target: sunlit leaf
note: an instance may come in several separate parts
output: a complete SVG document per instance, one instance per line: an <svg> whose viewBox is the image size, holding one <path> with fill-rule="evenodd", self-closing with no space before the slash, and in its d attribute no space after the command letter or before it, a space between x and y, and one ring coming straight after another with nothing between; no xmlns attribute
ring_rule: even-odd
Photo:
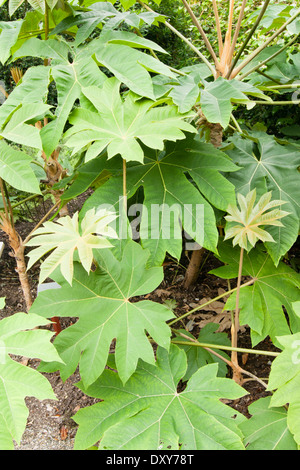
<svg viewBox="0 0 300 470"><path fill-rule="evenodd" d="M127 161L133 160L143 162L144 152L138 141L139 140L151 148L162 150L164 145L164 140L170 140L185 139L185 134L181 131L196 132L194 127L183 120L188 116L179 114L174 106L153 107L153 102L149 100L135 101L133 94L128 94L124 102L119 93L121 83L114 77L106 80L101 88L91 87L83 89L84 94L96 108L97 113L82 108L75 109L68 120L73 126L66 132L65 136L67 145L74 148L74 151L79 151L88 145L93 144L88 150L86 156L86 161L95 157L107 147L108 159L118 154Z"/></svg>
<svg viewBox="0 0 300 470"><path fill-rule="evenodd" d="M265 397L259 399L250 405L248 410L251 415L250 419L242 422L239 426L245 436L244 443L248 450L297 450L297 445L287 425L287 410L283 407L270 407L270 397Z"/></svg>
<svg viewBox="0 0 300 470"><path fill-rule="evenodd" d="M50 323L43 318L33 314L15 313L15 314L0 321L0 442L0 450L10 450L14 449L13 440L19 443L25 428L29 412L24 401L25 397L33 396L40 400L47 399L56 399L50 384L47 379L35 370L29 367L22 365L11 358L10 354L47 360L61 361L54 347L50 341L52 335L52 331L36 328Z"/></svg>
<svg viewBox="0 0 300 470"><path fill-rule="evenodd" d="M262 196L266 192L272 191L272 198L286 202L283 209L290 214L285 216L282 222L284 226L270 226L267 230L276 242L266 242L265 244L276 265L281 258L291 247L295 242L298 236L300 215L299 189L300 181L300 174L298 170L300 163L300 153L298 149L289 144L282 145L277 142L274 137L262 132L253 132L251 137L255 138L256 142L241 137L236 134L230 138L234 146L225 151L240 168L241 170L228 176L228 179L236 186L236 192L246 196L251 190L256 189L258 197Z"/></svg>
<svg viewBox="0 0 300 470"><path fill-rule="evenodd" d="M80 261L85 270L89 273L93 260L93 249L98 248L111 248L111 244L106 237L116 237L116 233L109 225L117 216L104 210L96 211L92 209L87 212L80 225L78 219L78 211L72 217L68 216L62 217L55 222L49 221L45 222L42 227L37 229L34 233L32 238L27 242L27 246L39 246L28 253L29 260L28 269L38 260L51 251L53 252L44 260L41 267L39 281L41 284L59 266L62 274L69 283L72 284L73 270L73 262L75 250L77 250Z"/></svg>
<svg viewBox="0 0 300 470"><path fill-rule="evenodd" d="M130 241L125 246L121 262L114 257L110 250L95 250L94 256L97 269L88 274L80 263L75 263L72 287L55 274L52 278L62 285L60 289L41 292L30 310L35 313L39 312L43 317L52 317L54 310L58 317L78 317L78 322L60 332L54 342L60 356L65 362L65 367L60 364L46 365L42 370L55 370L60 369L62 378L66 379L73 373L79 362L80 374L85 385L89 385L95 381L105 368L111 343L116 338L116 362L122 382L126 382L135 370L139 357L149 363L154 363L154 354L147 333L161 346L168 349L170 342L171 331L165 322L175 315L164 305L147 300L131 301L131 298L152 292L163 280L163 271L162 267L146 268L149 252L143 249L137 243Z"/></svg>
<svg viewBox="0 0 300 470"><path fill-rule="evenodd" d="M298 331L296 334L283 336L277 338L279 344L282 350L279 356L273 361L269 378L268 386L268 390L274 390L271 400L271 406L276 407L288 405L287 421L288 427L295 439L298 445L300 445L300 398L299 394L300 378L300 334Z"/></svg>
<svg viewBox="0 0 300 470"><path fill-rule="evenodd" d="M138 189L142 187L144 191L143 206L140 222L139 236L144 247L149 249L151 253L151 264L160 265L164 260L167 253L179 259L182 252L182 227L190 237L187 241L194 241L212 251L216 251L218 241L215 214L212 206L225 211L229 203L235 201L234 189L222 173L237 171L238 169L223 152L216 149L210 144L203 143L192 134L187 139L173 143L168 142L164 151L160 152L143 147L145 154L144 163L137 164L133 162L127 167L127 195L129 199L137 193ZM97 189L84 205L82 213L95 206L101 205L104 201L118 211L119 202L123 187L122 175L119 170L121 163L117 160L111 160L111 164L108 168L115 173L107 182ZM141 208L128 207L129 215L137 217Z"/></svg>
<svg viewBox="0 0 300 470"><path fill-rule="evenodd" d="M262 341L269 335L274 344L278 345L277 336L288 335L291 331L296 333L300 328L300 318L294 313L293 302L299 300L300 275L282 261L275 267L270 255L264 252L261 245L244 254L242 275L254 279L254 284L240 289L240 297L239 301L240 311L240 325L250 325L251 331L251 338L253 346ZM220 258L226 265L210 271L217 276L226 279L236 278L239 270L240 247L232 247L231 241L220 243L218 248ZM226 302L225 310L235 310L236 293L233 293Z"/></svg>
<svg viewBox="0 0 300 470"><path fill-rule="evenodd" d="M103 450L177 450L243 450L242 438L237 425L246 418L220 401L221 398L235 399L244 395L246 391L229 379L217 377L217 364L210 364L200 368L190 379L184 391L178 392L179 380L184 376L186 369L186 357L184 351L172 345L169 353L164 349L158 347L156 365L150 365L140 361L137 370L124 387L115 371L106 370L94 384L87 388L79 384L86 394L105 400L93 406L81 410L73 417L79 426L76 436L75 449L83 449L101 440L99 448Z"/></svg>
<svg viewBox="0 0 300 470"><path fill-rule="evenodd" d="M27 191L25 192L40 194L39 182L38 181L33 170L30 165L32 158L24 152L14 149L7 144L4 140L0 140L0 177L13 187L22 191Z"/></svg>

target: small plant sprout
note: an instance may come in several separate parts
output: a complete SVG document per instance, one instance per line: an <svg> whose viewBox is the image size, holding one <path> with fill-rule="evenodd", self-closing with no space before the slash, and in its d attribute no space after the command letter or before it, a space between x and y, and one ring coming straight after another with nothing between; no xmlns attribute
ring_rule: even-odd
<svg viewBox="0 0 300 470"><path fill-rule="evenodd" d="M112 245L107 238L118 238L115 230L109 225L118 217L105 209L101 209L97 211L93 208L86 213L80 224L77 211L72 218L68 215L57 220L57 222L47 221L33 233L33 237L27 242L27 246L39 246L28 253L29 258L28 269L38 260L51 251L53 252L42 262L39 282L42 283L59 265L62 274L67 281L72 285L74 253L77 250L80 262L86 271L89 272L93 261L93 248L110 248Z"/></svg>
<svg viewBox="0 0 300 470"><path fill-rule="evenodd" d="M260 226L274 225L279 226L283 226L279 219L290 213L274 207L284 204L286 202L279 200L275 200L271 201L272 191L268 192L261 196L256 204L256 189L254 189L245 196L238 194L237 196L239 207L230 205L227 210L228 214L225 218L229 223L225 228L225 235L224 240L233 238L233 246L239 245L241 249L240 253L239 268L237 283L236 304L234 319L231 329L232 347L237 349L237 335L239 327L239 295L241 283L244 250L249 251L256 243L259 240L263 242L274 242L273 236ZM233 350L231 357L232 364L236 367L233 370L233 378L238 384L243 382L238 364L237 352ZM231 225L236 221L240 225Z"/></svg>

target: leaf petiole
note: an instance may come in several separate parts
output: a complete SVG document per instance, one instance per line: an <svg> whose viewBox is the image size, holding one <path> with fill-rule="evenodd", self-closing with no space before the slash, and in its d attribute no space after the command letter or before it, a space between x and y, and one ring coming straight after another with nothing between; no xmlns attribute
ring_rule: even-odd
<svg viewBox="0 0 300 470"><path fill-rule="evenodd" d="M200 310L214 302L220 299L237 291L237 287L236 287L210 300L205 303L198 306L186 313L180 316L173 320L169 323L167 324L170 326L188 316L199 310ZM256 280L256 278L253 278L248 281L240 286L240 288L241 288L252 285Z"/></svg>
<svg viewBox="0 0 300 470"><path fill-rule="evenodd" d="M267 351L262 350L258 350L228 346L216 344L204 343L196 341L187 341L172 339L171 342L175 344L178 344L188 346L193 346L207 348L225 350L238 352L243 353L262 355L276 357L281 353L277 352Z"/></svg>

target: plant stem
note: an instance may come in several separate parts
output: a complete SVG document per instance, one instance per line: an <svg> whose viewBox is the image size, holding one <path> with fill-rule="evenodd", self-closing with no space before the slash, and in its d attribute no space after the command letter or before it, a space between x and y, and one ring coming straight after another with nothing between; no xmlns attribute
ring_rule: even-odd
<svg viewBox="0 0 300 470"><path fill-rule="evenodd" d="M300 83L290 83L292 84L278 85L273 85L266 87L271 90L275 89L292 89L300 87Z"/></svg>
<svg viewBox="0 0 300 470"><path fill-rule="evenodd" d="M262 71L258 69L257 72L259 74L268 79L268 80L277 84L280 84L281 82L273 77Z"/></svg>
<svg viewBox="0 0 300 470"><path fill-rule="evenodd" d="M243 261L244 248L242 247L241 246L240 254L239 267L237 283L236 300L236 305L234 319L234 323L232 324L231 331L231 336L232 346L233 348L237 348L237 341L239 326L239 299L241 284L242 273ZM233 350L231 356L231 360L233 364L237 367L238 367L238 362L237 351ZM237 376L236 381L240 382L238 377Z"/></svg>
<svg viewBox="0 0 300 470"><path fill-rule="evenodd" d="M1 178L0 179L0 185L3 201L6 215L14 231L14 219L12 207L10 199L9 194L5 181Z"/></svg>
<svg viewBox="0 0 300 470"><path fill-rule="evenodd" d="M10 221L13 229L15 228L14 221L13 211L12 209L11 202L9 196L9 195L5 181L3 181L4 189L8 206L10 217Z"/></svg>
<svg viewBox="0 0 300 470"><path fill-rule="evenodd" d="M256 49L233 71L231 75L233 79L249 62L250 62L275 39L286 29L286 27L300 15L300 9L298 9L296 13L292 16L266 41L260 46Z"/></svg>
<svg viewBox="0 0 300 470"><path fill-rule="evenodd" d="M4 87L0 85L0 92L6 97L4 98L8 98L9 95L8 94L4 88L2 88Z"/></svg>
<svg viewBox="0 0 300 470"><path fill-rule="evenodd" d="M18 274L20 283L22 288L24 298L26 306L28 312L33 302L32 298L31 289L27 272L24 251L24 245L21 238L12 225L10 218L2 213L0 213L0 226L2 230L6 233L9 239L9 244L11 248L17 265L16 270Z"/></svg>
<svg viewBox="0 0 300 470"><path fill-rule="evenodd" d="M299 34L295 35L290 41L276 52L266 59L255 66L253 67L242 75L236 78L239 80L242 80L252 73L260 68L276 57L289 47L296 41L299 36Z"/></svg>
<svg viewBox="0 0 300 470"><path fill-rule="evenodd" d="M221 57L223 50L223 45L222 34L221 29L219 15L216 0L212 0L213 4L215 18L217 33L218 39L219 53L219 57Z"/></svg>
<svg viewBox="0 0 300 470"><path fill-rule="evenodd" d="M208 346L202 346L203 348L204 349L208 351L225 362L231 367L232 367L232 365L231 361L225 358L220 354L217 353L212 349ZM184 338L189 340L193 345L195 345L199 344L197 339L195 338L191 338L190 336L186 335L183 333L176 330L172 329L173 332L178 335ZM182 343L184 344L186 342L181 342L182 345ZM177 344L180 344L178 343L174 342Z"/></svg>
<svg viewBox="0 0 300 470"><path fill-rule="evenodd" d="M229 6L228 25L227 30L229 41L231 44L232 25L233 23L234 5L234 0L230 0L229 5Z"/></svg>
<svg viewBox="0 0 300 470"><path fill-rule="evenodd" d="M183 3L191 18L194 24L197 28L201 35L209 53L210 53L213 59L216 66L218 65L218 60L216 55L213 49L211 44L206 35L198 20L190 6L186 0L182 0L182 4Z"/></svg>
<svg viewBox="0 0 300 470"><path fill-rule="evenodd" d="M282 106L287 105L296 105L300 104L300 100L288 101L255 101L253 100L251 101L257 103L255 104L272 105L276 106L278 105Z"/></svg>
<svg viewBox="0 0 300 470"><path fill-rule="evenodd" d="M200 267L203 257L205 250L202 246L200 249L194 250L193 250L191 258L187 269L185 275L184 282L184 286L187 290L188 289L195 283L199 274Z"/></svg>
<svg viewBox="0 0 300 470"><path fill-rule="evenodd" d="M231 332L231 340L233 348L237 348L238 337L239 325L239 300L241 284L243 263L244 248L241 246L240 254L238 275L237 284L236 299L236 303L234 319L234 323L232 323ZM237 351L233 350L231 354L231 359L233 366L234 364L233 371L233 379L236 383L241 384L243 383L243 380L238 362L238 358Z"/></svg>
<svg viewBox="0 0 300 470"><path fill-rule="evenodd" d="M221 76L226 76L227 72L227 71L232 60L232 57L230 57L231 42L232 32L233 14L234 12L234 0L229 0L229 4L228 25L225 37L222 55L220 59L220 65L218 71Z"/></svg>
<svg viewBox="0 0 300 470"><path fill-rule="evenodd" d="M277 357L280 353L281 352L273 352L261 350L257 350L244 348L240 348L238 347L234 348L230 346L221 345L217 344L205 343L197 341L192 341L192 338L185 336L190 340L188 341L182 341L174 339L171 339L172 343L177 344L190 346L194 346L206 348L216 349L228 351L234 351L242 353L251 354L261 355L273 357ZM177 334L179 334L180 333L176 330Z"/></svg>
<svg viewBox="0 0 300 470"><path fill-rule="evenodd" d="M11 205L12 209L13 209L24 203L25 203L38 197L40 197L40 194L34 194L27 197L22 200L15 203ZM42 191L42 195L47 195L45 194L50 193L50 191L46 190Z"/></svg>
<svg viewBox="0 0 300 470"><path fill-rule="evenodd" d="M236 45L239 34L242 21L244 14L245 7L247 2L247 0L243 0L240 11L237 24L236 27L235 32L231 46L229 56L230 54L231 61L235 50Z"/></svg>
<svg viewBox="0 0 300 470"><path fill-rule="evenodd" d="M270 0L266 0L264 4L256 21L252 27L246 38L244 42L240 48L228 72L226 76L226 78L230 78L233 70L244 50L248 44L257 28L270 2Z"/></svg>
<svg viewBox="0 0 300 470"><path fill-rule="evenodd" d="M28 312L33 302L33 300L31 292L31 288L28 277L24 251L25 247L22 241L20 239L20 243L18 248L15 252L15 257L17 266L17 270L20 282L23 292L26 305L27 311Z"/></svg>
<svg viewBox="0 0 300 470"><path fill-rule="evenodd" d="M6 219L9 220L9 213L7 205L6 197L4 187L4 182L0 176L0 187L3 203L3 205L5 213Z"/></svg>
<svg viewBox="0 0 300 470"><path fill-rule="evenodd" d="M233 379L236 374L240 375L239 383L242 384L246 381L242 378L241 374L247 375L257 381L267 389L267 384L259 378L253 374L245 370L239 366L234 364L233 362L225 358L221 355L217 353L211 348L222 349L229 349L229 347L218 345L203 343L199 343L198 340L175 330L171 330L176 334L178 334L184 338L188 339L190 341L171 340L173 344L187 345L192 346L196 346L201 347L217 357L222 360L233 369ZM257 352L254 354L260 353L266 355L278 356L281 353L271 353L264 351ZM240 350L240 352L246 352L254 353L254 350L248 350L241 348L235 348Z"/></svg>
<svg viewBox="0 0 300 470"><path fill-rule="evenodd" d="M49 32L49 7L47 1L48 0L45 0L45 13L44 17L45 31L45 40L48 40Z"/></svg>
<svg viewBox="0 0 300 470"><path fill-rule="evenodd" d="M207 66L211 71L214 77L216 77L216 71L214 67L199 50L197 47L196 47L181 33L167 21L163 23L175 34L187 44L201 59ZM137 0L141 5L142 7L151 12L155 12L148 5L144 4L141 0Z"/></svg>
<svg viewBox="0 0 300 470"><path fill-rule="evenodd" d="M126 178L127 180L127 174L126 161L127 160L123 159L123 200L125 216L127 216L127 183Z"/></svg>
<svg viewBox="0 0 300 470"><path fill-rule="evenodd" d="M243 134L243 132L238 123L236 119L232 113L231 114L231 118L236 127L237 131L242 134Z"/></svg>
<svg viewBox="0 0 300 470"><path fill-rule="evenodd" d="M198 306L186 313L180 316L173 320L169 323L167 324L170 326L188 316L194 313L199 310L200 310L209 305L215 301L219 300L224 297L233 293L237 291L237 287L236 287L210 300L205 303ZM256 278L252 278L252 279L245 283L240 286L240 288L242 288L253 284L256 280Z"/></svg>
<svg viewBox="0 0 300 470"><path fill-rule="evenodd" d="M39 226L43 224L43 223L54 210L60 205L60 201L57 201L54 206L51 207L51 208L43 217L37 224L29 234L28 234L23 243L25 246L30 239L35 231Z"/></svg>

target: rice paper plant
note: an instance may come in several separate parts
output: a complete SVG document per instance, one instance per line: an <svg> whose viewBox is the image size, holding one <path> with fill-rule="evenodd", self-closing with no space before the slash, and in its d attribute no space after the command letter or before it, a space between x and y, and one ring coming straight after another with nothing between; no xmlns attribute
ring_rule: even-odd
<svg viewBox="0 0 300 470"><path fill-rule="evenodd" d="M80 224L77 211L72 217L66 216L59 219L56 222L48 221L35 231L32 238L25 244L28 246L39 246L28 253L29 258L28 269L37 261L51 251L50 255L44 260L41 266L39 282L41 283L52 274L55 269L59 266L62 275L72 286L73 270L73 264L75 253L77 253L80 261L85 270L89 272L91 268L93 260L93 248L108 248L112 246L108 238L117 238L116 232L109 224L116 220L116 215L104 209L96 211L94 207L86 213Z"/></svg>
<svg viewBox="0 0 300 470"><path fill-rule="evenodd" d="M233 349L237 347L237 334L239 327L239 293L241 282L244 250L249 251L259 240L263 242L274 242L273 237L263 228L266 226L275 225L283 226L282 221L278 220L290 213L277 208L286 201L276 200L271 201L272 191L268 192L261 196L256 204L256 189L254 189L245 196L238 194L237 196L239 207L230 205L227 210L228 214L225 218L227 221L224 240L233 238L233 246L239 245L241 249L240 253L239 268L237 284L236 304L234 320L231 330L232 344ZM233 378L238 383L242 383L242 378L238 366L237 351L232 351L231 361L237 367L234 369ZM237 221L237 225L232 224Z"/></svg>
<svg viewBox="0 0 300 470"><path fill-rule="evenodd" d="M283 226L282 221L278 220L290 213L274 207L285 204L285 201L277 200L271 200L272 196L272 191L268 192L263 195L256 204L256 188L244 196L238 193L237 197L240 208L230 205L227 210L228 214L225 218L228 222L237 222L237 225L228 224L226 229L225 240L233 237L233 246L239 245L242 248L247 250L255 245L258 240L265 242L275 242L273 238L263 227L267 225Z"/></svg>

